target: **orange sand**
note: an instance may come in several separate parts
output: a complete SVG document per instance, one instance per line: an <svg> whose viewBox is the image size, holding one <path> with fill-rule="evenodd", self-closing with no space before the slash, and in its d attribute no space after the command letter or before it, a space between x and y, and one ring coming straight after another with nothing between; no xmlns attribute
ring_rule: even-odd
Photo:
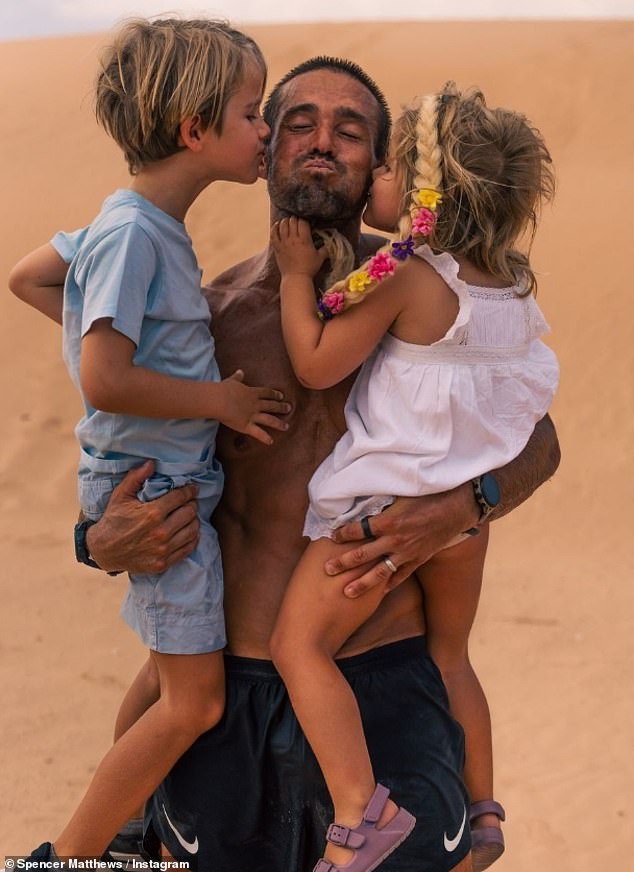
<svg viewBox="0 0 634 872"><path fill-rule="evenodd" d="M553 411L564 456L558 475L527 504L494 526L482 603L473 637L473 656L488 692L495 724L497 798L507 806L507 853L495 868L501 872L586 872L630 867L633 844L634 704L630 695L634 657L634 565L623 513L632 500L634 345L632 341L632 283L624 252L631 244L629 218L634 197L631 73L634 54L634 22L550 23L353 24L251 28L269 60L271 82L295 63L319 52L357 59L382 85L392 105L455 78L461 85L479 83L492 103L521 108L542 130L556 160L560 186L554 207L545 214L534 251L534 263L542 275L539 299L553 328L552 341L562 364L562 384ZM3 299L0 332L3 414L0 423L1 634L0 639L0 855L26 852L59 831L108 745L117 704L145 654L117 614L123 584L74 563L71 537L76 511L74 426L80 406L60 358L60 331L6 293ZM0 166L3 205L0 273L59 228L71 229L89 222L110 190L126 183L125 163L91 118L90 89L100 36L0 44L2 160ZM200 197L187 222L207 277L264 244L268 232L265 187L241 188L219 183Z"/></svg>

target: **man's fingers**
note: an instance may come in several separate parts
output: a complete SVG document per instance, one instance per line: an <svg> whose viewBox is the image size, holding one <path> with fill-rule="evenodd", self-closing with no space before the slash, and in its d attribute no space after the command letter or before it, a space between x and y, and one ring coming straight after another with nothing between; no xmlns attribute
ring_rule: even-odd
<svg viewBox="0 0 634 872"><path fill-rule="evenodd" d="M339 543L362 540L366 537L361 525L361 521L348 523L334 531L332 535L333 541ZM378 516L372 516L372 532L375 537L377 535L376 526Z"/></svg>
<svg viewBox="0 0 634 872"><path fill-rule="evenodd" d="M162 515L168 528L175 530L179 529L178 524L183 516L176 511L190 503L187 513L187 520L191 520L196 513L196 504L195 502L198 490L195 485L191 484L170 491L158 500L153 501L152 505L160 509Z"/></svg>
<svg viewBox="0 0 634 872"><path fill-rule="evenodd" d="M381 558L389 549L386 550L386 538L382 542L365 540L354 548L328 560L325 565L325 570L328 575L337 575L347 570L357 568L365 564L373 562Z"/></svg>
<svg viewBox="0 0 634 872"><path fill-rule="evenodd" d="M179 547L184 544L186 533L183 531L189 531L189 536L193 532L197 535L198 526L197 513L197 505L194 492L194 496L171 509L167 514L163 523L164 530L170 540L177 539L174 543L175 547ZM179 491L190 490L194 487L190 485L185 488L181 488ZM169 492L170 496L178 491L174 490Z"/></svg>
<svg viewBox="0 0 634 872"><path fill-rule="evenodd" d="M193 519L186 523L169 539L169 553L165 554L163 562L165 568L173 565L186 556L188 556L195 547L199 538L200 526L195 514Z"/></svg>
<svg viewBox="0 0 634 872"><path fill-rule="evenodd" d="M147 460L141 466L130 469L119 485L114 490L111 498L131 496L135 498L138 492L147 478L152 475L154 469L154 465L153 461Z"/></svg>
<svg viewBox="0 0 634 872"><path fill-rule="evenodd" d="M378 585L385 586L387 592L388 586L400 573L394 573L390 567L382 559L363 575L346 585L344 589L344 594L350 598L355 598L362 595L371 589ZM407 576L403 575L402 580Z"/></svg>

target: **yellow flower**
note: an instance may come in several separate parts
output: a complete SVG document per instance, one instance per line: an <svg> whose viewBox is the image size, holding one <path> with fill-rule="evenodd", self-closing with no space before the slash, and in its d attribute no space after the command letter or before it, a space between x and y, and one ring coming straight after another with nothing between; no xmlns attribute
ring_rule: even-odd
<svg viewBox="0 0 634 872"><path fill-rule="evenodd" d="M371 283L371 279L367 272L363 271L353 273L350 277L348 283L349 290L354 293L359 293L364 291L367 286Z"/></svg>
<svg viewBox="0 0 634 872"><path fill-rule="evenodd" d="M433 189L425 188L419 190L416 194L416 201L422 206L434 210L442 199L442 195Z"/></svg>

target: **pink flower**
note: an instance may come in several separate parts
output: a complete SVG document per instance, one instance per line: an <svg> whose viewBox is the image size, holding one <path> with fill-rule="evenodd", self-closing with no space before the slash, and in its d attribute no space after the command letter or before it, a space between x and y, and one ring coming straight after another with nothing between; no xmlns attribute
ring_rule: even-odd
<svg viewBox="0 0 634 872"><path fill-rule="evenodd" d="M330 311L333 315L339 314L344 308L344 296L342 292L329 292L323 296L321 301Z"/></svg>
<svg viewBox="0 0 634 872"><path fill-rule="evenodd" d="M367 269L368 273L372 279L379 281L387 275L391 275L394 271L395 267L395 261L387 252L378 252L370 261Z"/></svg>
<svg viewBox="0 0 634 872"><path fill-rule="evenodd" d="M426 207L422 207L415 212L412 223L412 233L418 235L429 236L433 230L437 219L436 214Z"/></svg>

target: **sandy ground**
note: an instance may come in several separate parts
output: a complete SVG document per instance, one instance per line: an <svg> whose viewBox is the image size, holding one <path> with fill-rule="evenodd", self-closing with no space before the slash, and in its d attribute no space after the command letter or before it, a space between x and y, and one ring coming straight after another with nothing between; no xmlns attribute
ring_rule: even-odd
<svg viewBox="0 0 634 872"><path fill-rule="evenodd" d="M317 53L339 54L358 61L381 83L392 105L455 78L461 85L479 83L492 103L522 108L544 132L556 162L560 187L555 205L544 216L533 259L542 276L539 299L553 328L551 342L562 362L562 384L553 411L564 453L559 473L528 504L494 526L482 604L473 637L473 656L489 694L494 720L498 797L507 807L507 853L495 868L502 872L564 872L630 868L633 847L634 704L630 685L634 663L634 568L625 506L631 505L634 428L631 276L624 251L631 245L628 221L634 196L631 82L634 22L296 26L251 28L268 57L272 82L295 63ZM24 852L59 831L110 741L113 718L121 695L143 659L143 650L117 616L122 584L74 563L71 536L76 513L74 425L80 408L61 361L59 331L5 293L0 304L0 365L3 413L0 419L0 598L2 619L0 639L0 855ZM87 224L111 189L127 183L124 162L91 118L90 88L100 36L0 44L1 219L0 273L59 229ZM187 222L207 277L262 245L268 233L265 187L238 188L219 183L200 197Z"/></svg>

